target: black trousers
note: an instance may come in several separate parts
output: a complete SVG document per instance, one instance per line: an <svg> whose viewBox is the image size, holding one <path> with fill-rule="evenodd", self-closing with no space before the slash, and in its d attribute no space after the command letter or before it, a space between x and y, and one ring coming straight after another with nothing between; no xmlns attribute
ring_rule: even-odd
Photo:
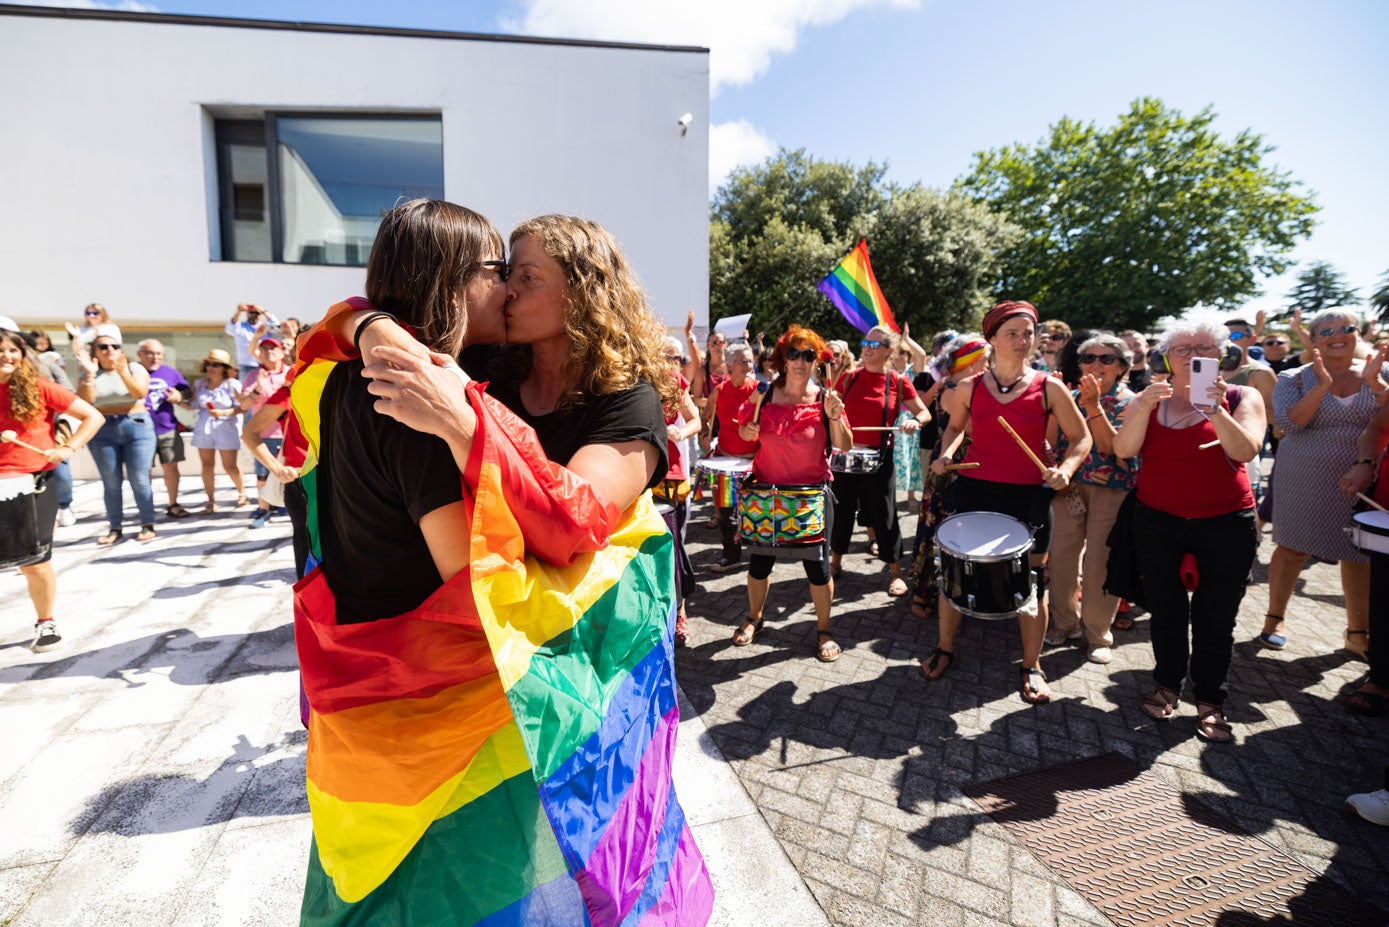
<svg viewBox="0 0 1389 927"><path fill-rule="evenodd" d="M1367 658L1370 666L1369 680L1377 686L1389 687L1389 555L1370 551L1369 626L1369 650Z"/></svg>
<svg viewBox="0 0 1389 927"><path fill-rule="evenodd" d="M831 489L834 519L831 549L834 553L842 555L847 552L860 512L865 523L874 529L879 549L879 559L885 563L899 562L902 556L902 539L896 511L896 491L895 472L890 452L877 472L864 474L835 473Z"/></svg>
<svg viewBox="0 0 1389 927"><path fill-rule="evenodd" d="M1164 513L1138 502L1134 514L1134 541L1150 616L1150 631L1155 660L1154 679L1160 686L1179 691L1189 675L1197 701L1223 704L1227 695L1224 687L1232 655L1234 627L1256 551L1255 516L1253 508L1208 518L1188 519ZM1188 593L1180 577L1181 562L1187 553L1194 554L1200 579L1196 591Z"/></svg>

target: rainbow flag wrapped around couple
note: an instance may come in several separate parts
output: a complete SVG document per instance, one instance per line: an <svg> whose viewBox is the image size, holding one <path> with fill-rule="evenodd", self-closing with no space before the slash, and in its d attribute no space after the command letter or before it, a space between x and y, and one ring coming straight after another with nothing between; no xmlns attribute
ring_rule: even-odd
<svg viewBox="0 0 1389 927"><path fill-rule="evenodd" d="M340 625L322 569L312 570L295 588L296 641L310 709L307 784L314 833L301 924L330 925L703 925L709 920L714 890L670 780L678 718L672 660L673 592L672 539L646 493L627 513L618 514L562 468L548 461L529 428L476 385L467 390L479 424L464 480L469 511L471 563L413 611L381 621ZM310 447L301 478L308 499L313 562L321 558L315 499L320 430L319 400L329 372L352 351L319 330L302 343L292 395L292 408ZM330 311L362 309L366 302L352 299Z"/></svg>

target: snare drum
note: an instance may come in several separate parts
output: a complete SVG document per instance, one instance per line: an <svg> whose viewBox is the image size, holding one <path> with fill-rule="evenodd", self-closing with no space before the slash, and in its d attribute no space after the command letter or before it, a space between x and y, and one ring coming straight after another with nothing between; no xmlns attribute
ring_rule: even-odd
<svg viewBox="0 0 1389 927"><path fill-rule="evenodd" d="M831 452L830 467L832 471L840 473L857 474L867 474L877 472L882 464L882 452L879 448L854 447L847 451L835 449Z"/></svg>
<svg viewBox="0 0 1389 927"><path fill-rule="evenodd" d="M716 456L702 459L696 465L696 478L695 499L701 499L705 492L712 494L715 504L719 508L729 509L737 507L737 484L752 468L752 460L730 456Z"/></svg>
<svg viewBox="0 0 1389 927"><path fill-rule="evenodd" d="M40 516L35 477L28 474L0 478L0 569L26 565L40 561L47 555L51 547L51 534L47 540L39 530Z"/></svg>
<svg viewBox="0 0 1389 927"><path fill-rule="evenodd" d="M1369 510L1353 514L1353 525L1350 530L1351 540L1355 547L1365 553L1389 554L1389 513L1381 512L1377 510Z"/></svg>
<svg viewBox="0 0 1389 927"><path fill-rule="evenodd" d="M965 512L945 518L936 528L936 540L939 548L940 586L945 597L963 613L977 618L996 619L1011 617L1035 604L1029 557L1034 542L1031 533L1024 523L1008 515L989 512Z"/></svg>

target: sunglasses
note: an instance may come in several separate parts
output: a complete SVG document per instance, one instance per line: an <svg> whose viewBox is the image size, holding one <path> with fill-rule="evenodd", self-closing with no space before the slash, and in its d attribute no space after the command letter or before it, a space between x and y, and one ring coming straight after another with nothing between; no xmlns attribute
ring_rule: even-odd
<svg viewBox="0 0 1389 927"><path fill-rule="evenodd" d="M1268 339L1261 343L1266 347L1287 346L1291 343L1290 342L1277 339Z"/></svg>
<svg viewBox="0 0 1389 927"><path fill-rule="evenodd" d="M1240 341L1253 336L1248 333L1239 331L1230 331L1228 334L1229 339L1233 341Z"/></svg>
<svg viewBox="0 0 1389 927"><path fill-rule="evenodd" d="M511 265L505 259L501 260L492 260L480 262L483 268L495 270L501 280L506 281L510 275L511 271Z"/></svg>
<svg viewBox="0 0 1389 927"><path fill-rule="evenodd" d="M83 313L86 317L100 317L101 313L96 311L91 311Z"/></svg>
<svg viewBox="0 0 1389 927"><path fill-rule="evenodd" d="M667 362L672 363L679 363L681 360L681 356L674 354L665 354L664 357Z"/></svg>
<svg viewBox="0 0 1389 927"><path fill-rule="evenodd" d="M97 344L93 346L98 350L109 351L116 351L120 350L120 346L116 344Z"/></svg>
<svg viewBox="0 0 1389 927"><path fill-rule="evenodd" d="M1062 334L1056 333L1048 336L1049 340L1055 342L1063 342L1067 340L1069 336Z"/></svg>
<svg viewBox="0 0 1389 927"><path fill-rule="evenodd" d="M812 349L807 348L803 349L791 348L786 351L786 356L789 361L795 361L802 360L809 363L813 363L817 357L817 353Z"/></svg>
<svg viewBox="0 0 1389 927"><path fill-rule="evenodd" d="M862 348L867 349L876 349L885 346L887 342L880 340L863 340L861 343Z"/></svg>
<svg viewBox="0 0 1389 927"><path fill-rule="evenodd" d="M1316 333L1319 337L1329 337L1336 334L1350 334L1358 331L1358 325L1345 325L1338 328L1325 328L1317 330Z"/></svg>
<svg viewBox="0 0 1389 927"><path fill-rule="evenodd" d="M1119 360L1118 356L1111 354L1105 354L1083 353L1078 356L1079 363L1082 365L1097 363L1107 367L1116 364Z"/></svg>

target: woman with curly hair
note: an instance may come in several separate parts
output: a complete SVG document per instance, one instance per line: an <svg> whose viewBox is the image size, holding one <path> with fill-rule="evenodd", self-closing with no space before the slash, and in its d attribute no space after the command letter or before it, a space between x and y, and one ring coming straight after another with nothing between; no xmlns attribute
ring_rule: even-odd
<svg viewBox="0 0 1389 927"><path fill-rule="evenodd" d="M53 617L57 582L51 562L51 545L58 506L57 488L51 485L54 468L88 442L102 426L102 416L90 405L65 388L40 377L19 334L0 329L0 430L13 433L17 441L0 443L0 481L29 477L34 480L37 541L42 552L40 560L20 565L37 618L34 651L49 651L62 641ZM56 447L53 439L56 416L66 414L80 420L80 426L66 445ZM7 521L3 528L7 534L17 529Z"/></svg>

